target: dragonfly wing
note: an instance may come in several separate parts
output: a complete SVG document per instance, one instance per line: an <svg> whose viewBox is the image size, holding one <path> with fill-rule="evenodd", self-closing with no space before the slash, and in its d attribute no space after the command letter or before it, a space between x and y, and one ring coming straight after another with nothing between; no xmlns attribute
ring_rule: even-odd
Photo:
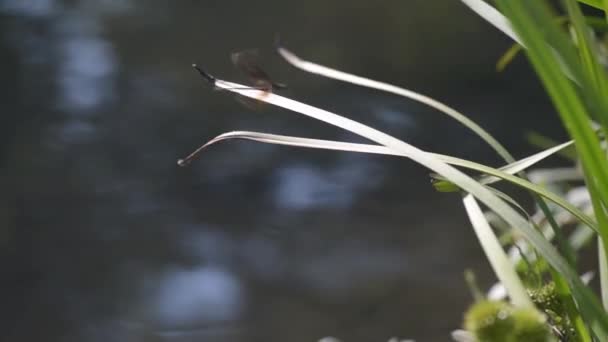
<svg viewBox="0 0 608 342"><path fill-rule="evenodd" d="M270 90L273 84L273 83L268 74L260 67L258 50L243 50L245 51L236 52L231 54L231 59L234 65L248 77L254 86L264 89L265 88Z"/></svg>

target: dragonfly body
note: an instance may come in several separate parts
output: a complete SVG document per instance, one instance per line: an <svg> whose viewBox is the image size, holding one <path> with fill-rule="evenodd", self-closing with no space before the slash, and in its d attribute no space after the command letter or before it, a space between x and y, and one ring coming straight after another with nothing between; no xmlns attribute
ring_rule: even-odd
<svg viewBox="0 0 608 342"><path fill-rule="evenodd" d="M287 85L280 83L274 82L266 72L260 67L257 50L246 50L237 52L231 54L231 59L232 63L248 77L253 87L262 90L270 92L274 89L285 89Z"/></svg>

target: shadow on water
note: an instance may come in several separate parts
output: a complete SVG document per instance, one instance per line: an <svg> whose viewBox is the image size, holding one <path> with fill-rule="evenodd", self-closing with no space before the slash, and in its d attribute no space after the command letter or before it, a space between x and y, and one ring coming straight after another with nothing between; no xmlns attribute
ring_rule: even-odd
<svg viewBox="0 0 608 342"><path fill-rule="evenodd" d="M492 279L456 196L433 193L426 171L408 162L384 157L295 149L244 142L218 144L187 168L177 168L175 161L206 140L227 130L242 129L354 141L361 141L336 129L272 108L252 112L221 93L210 91L189 68L192 61L203 61L218 74L234 80L240 77L230 66L228 53L248 47L266 47L265 61L274 75L290 81L289 95L351 116L429 150L494 162L498 160L472 135L428 108L403 100L297 72L280 61L269 49L274 35L279 29L297 51L321 62L428 92L472 115L522 156L527 150L520 137L524 127L539 125L548 116L525 119L531 111L548 112L537 84L524 77L520 62L509 75L495 75L492 63L509 43L456 2L343 1L330 4L316 0L301 3L213 1L202 2L57 0L1 0L0 10L3 123L0 128L2 191L0 198L0 253L4 269L0 334L5 341L312 341L334 335L346 341L386 341L392 336L445 341L450 330L459 327L462 312L470 300L461 275L464 268L473 267L487 285ZM436 13L452 10L450 22L438 22Z"/></svg>

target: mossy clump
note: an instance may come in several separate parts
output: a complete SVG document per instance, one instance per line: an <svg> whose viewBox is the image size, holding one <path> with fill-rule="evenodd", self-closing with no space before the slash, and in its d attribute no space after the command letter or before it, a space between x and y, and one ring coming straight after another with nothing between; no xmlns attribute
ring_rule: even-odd
<svg viewBox="0 0 608 342"><path fill-rule="evenodd" d="M537 289L529 290L529 294L533 302L541 311L545 313L550 324L555 327L564 340L578 340L577 335L572 323L567 314L565 306L555 288L555 284L551 282Z"/></svg>
<svg viewBox="0 0 608 342"><path fill-rule="evenodd" d="M526 308L520 309L513 310L512 315L515 324L512 341L542 342L553 341L555 340L546 321L546 316L533 308Z"/></svg>
<svg viewBox="0 0 608 342"><path fill-rule="evenodd" d="M555 288L555 284L552 282L538 288L529 290L528 292L534 304L538 306L542 310L548 310L557 313L563 313L564 309L563 305L557 293Z"/></svg>
<svg viewBox="0 0 608 342"><path fill-rule="evenodd" d="M520 341L543 342L550 342L555 341L549 327L546 323L546 319L544 315L532 308L516 308L505 302L501 301L481 301L476 303L466 312L464 322L465 329L472 333L479 342L515 342Z"/></svg>
<svg viewBox="0 0 608 342"><path fill-rule="evenodd" d="M480 341L493 341L497 342L508 341L505 337L514 329L514 323L512 317L512 307L505 302L499 301L480 301L472 306L466 313L464 323L465 329L470 332Z"/></svg>

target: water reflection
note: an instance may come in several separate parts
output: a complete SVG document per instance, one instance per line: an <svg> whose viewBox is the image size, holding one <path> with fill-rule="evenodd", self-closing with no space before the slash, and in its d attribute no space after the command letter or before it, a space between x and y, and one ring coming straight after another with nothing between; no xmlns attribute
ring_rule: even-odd
<svg viewBox="0 0 608 342"><path fill-rule="evenodd" d="M78 36L63 39L59 56L60 63L58 80L62 91L59 103L64 106L71 112L81 114L93 109L114 97L113 91L116 87L112 84L116 64L113 50L110 44L99 37L91 36ZM70 31L83 32L82 27L70 28Z"/></svg>
<svg viewBox="0 0 608 342"><path fill-rule="evenodd" d="M344 297L349 298L358 292L364 294L369 291L374 292L373 288L384 282L389 282L397 281L400 277L413 276L409 258L405 251L387 248L382 248L378 245L365 243L361 241L354 241L346 238L341 243L318 256L303 261L299 268L298 277L301 281L316 292L319 297L326 297L334 300Z"/></svg>
<svg viewBox="0 0 608 342"><path fill-rule="evenodd" d="M54 0L3 0L0 4L0 9L4 11L13 15L23 15L33 17L45 17L51 15L58 6L57 2Z"/></svg>
<svg viewBox="0 0 608 342"><path fill-rule="evenodd" d="M61 126L53 135L57 137L56 141L62 145L68 145L72 144L86 141L94 138L95 126L84 118L75 118L61 125Z"/></svg>
<svg viewBox="0 0 608 342"><path fill-rule="evenodd" d="M229 265L234 257L234 253L239 244L227 234L218 229L214 230L208 230L200 226L191 228L182 238L181 248L197 263L210 263L218 265Z"/></svg>
<svg viewBox="0 0 608 342"><path fill-rule="evenodd" d="M292 121L295 116L276 109L254 113L205 88L188 66L201 56L212 65L226 65L226 52L241 46L258 46L252 35L271 40L278 23L263 19L286 2L243 2L238 12L230 2L100 1L0 0L5 32L3 66L17 70L19 81L6 80L2 90L24 92L7 100L9 124L0 126L8 153L1 174L8 185L1 195L0 217L9 217L2 245L7 246L8 282L1 318L10 326L0 332L1 341L312 341L332 334L347 342L385 340L389 335L422 336L421 340L441 340L459 323L461 310L470 299L459 275L463 267L484 265L462 216L437 217L435 207L451 207L455 199L434 193L426 182L426 172L406 163L391 163L382 158L344 153L301 150L247 142L232 142L216 146L188 169L176 167L175 161L199 142L230 129L246 129L351 141L353 137L310 120ZM287 77L279 62L269 65L271 74L289 81L293 97L326 104L398 136L413 139L435 123L412 116L408 102L367 91L328 85L314 78L314 88L306 88L306 75ZM345 3L312 2L272 16L286 17L285 36L299 37L298 18L319 19L319 9L344 17L344 22L332 20L318 38L333 47L340 38L324 36L350 22L360 26L360 18L344 12ZM363 28L372 37L364 43L365 35L349 33L343 44L354 49L377 40L379 24ZM447 231L449 239L435 241L438 234ZM445 135L447 145L461 138ZM232 30L225 22L244 23ZM425 327L430 320L443 326ZM410 13L399 6L393 13ZM392 56L394 50L374 54Z"/></svg>
<svg viewBox="0 0 608 342"><path fill-rule="evenodd" d="M153 311L161 327L177 327L195 324L208 324L231 320L237 320L243 305L243 292L238 280L233 274L222 268L210 266L189 270L179 269L166 272L159 281L159 289L155 300L150 301L156 304Z"/></svg>
<svg viewBox="0 0 608 342"><path fill-rule="evenodd" d="M338 161L334 166L326 170L313 165L298 164L290 165L276 171L277 183L274 194L275 205L281 209L289 209L308 210L318 208L324 208L345 209L352 205L363 191L372 189L382 182L382 173L380 168L360 158L355 162L346 154L337 157Z"/></svg>
<svg viewBox="0 0 608 342"><path fill-rule="evenodd" d="M274 281L279 282L286 279L284 277L288 272L289 262L285 257L285 251L277 241L267 236L251 236L241 243L238 249L242 261L243 267L251 272L255 278L265 282L269 282Z"/></svg>

